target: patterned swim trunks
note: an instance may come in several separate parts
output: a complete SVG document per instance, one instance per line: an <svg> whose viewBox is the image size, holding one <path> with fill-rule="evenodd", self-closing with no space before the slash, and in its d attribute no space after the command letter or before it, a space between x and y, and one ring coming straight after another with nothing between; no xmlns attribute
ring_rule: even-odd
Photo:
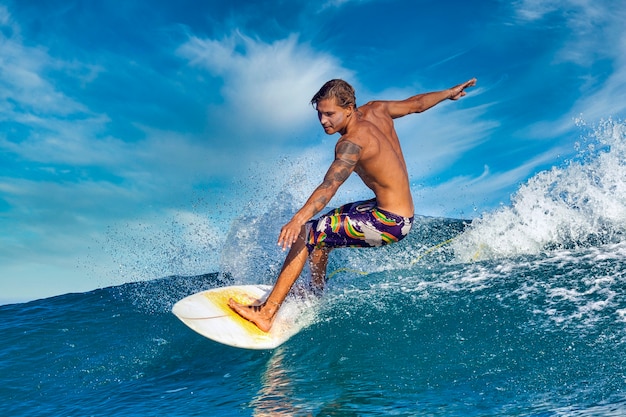
<svg viewBox="0 0 626 417"><path fill-rule="evenodd" d="M376 199L346 204L306 223L306 243L309 253L315 248L362 247L376 247L400 241L407 236L412 226L413 218L402 217L380 209L376 207Z"/></svg>

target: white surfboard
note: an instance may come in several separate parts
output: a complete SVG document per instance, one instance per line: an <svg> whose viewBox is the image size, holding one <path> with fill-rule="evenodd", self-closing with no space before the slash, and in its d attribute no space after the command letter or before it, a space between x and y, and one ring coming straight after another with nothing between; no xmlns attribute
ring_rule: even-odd
<svg viewBox="0 0 626 417"><path fill-rule="evenodd" d="M242 304L252 304L264 301L273 287L265 285L238 285L218 288L200 292L189 296L179 301L173 306L172 311L180 320L193 330L206 337L220 343L240 348L255 349L272 349L278 347L306 325L306 321L298 320L302 309L287 308L292 304L300 301L286 301L281 307L269 332L262 331L255 325L237 314L227 305L230 298Z"/></svg>

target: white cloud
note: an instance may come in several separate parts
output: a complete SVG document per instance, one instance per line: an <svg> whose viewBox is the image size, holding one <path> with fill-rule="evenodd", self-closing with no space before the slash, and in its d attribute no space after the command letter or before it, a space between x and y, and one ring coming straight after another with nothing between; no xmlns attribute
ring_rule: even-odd
<svg viewBox="0 0 626 417"><path fill-rule="evenodd" d="M532 21L539 20L548 14L558 10L562 0L518 0L513 3L517 16L523 20Z"/></svg>
<svg viewBox="0 0 626 417"><path fill-rule="evenodd" d="M329 55L315 51L305 44L299 43L296 35L270 43L265 43L236 32L223 40L203 39L193 36L179 48L178 54L189 60L190 64L201 68L223 79L222 95L226 101L226 108L213 115L222 119L245 136L257 137L261 133L266 134L263 139L266 146L285 139L286 134L292 137L295 131L299 133L300 128L314 120L309 102L314 93L330 78L350 77L350 71L343 69L337 59Z"/></svg>

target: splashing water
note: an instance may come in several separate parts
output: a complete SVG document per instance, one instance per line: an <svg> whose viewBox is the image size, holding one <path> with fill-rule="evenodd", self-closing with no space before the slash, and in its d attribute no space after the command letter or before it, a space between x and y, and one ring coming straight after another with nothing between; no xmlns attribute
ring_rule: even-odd
<svg viewBox="0 0 626 417"><path fill-rule="evenodd" d="M586 152L581 152L577 160L571 161L564 167L554 167L550 170L539 173L522 186L512 198L511 206L501 208L473 221L467 231L452 243L452 247L459 261L464 262L522 255L538 254L547 249L576 247L599 243L617 242L621 240L626 228L626 130L626 123L608 120L601 123L590 135L590 144Z"/></svg>

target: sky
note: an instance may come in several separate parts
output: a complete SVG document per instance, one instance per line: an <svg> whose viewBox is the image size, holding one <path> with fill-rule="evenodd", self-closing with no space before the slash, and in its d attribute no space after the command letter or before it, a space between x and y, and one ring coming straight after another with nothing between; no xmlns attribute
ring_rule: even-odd
<svg viewBox="0 0 626 417"><path fill-rule="evenodd" d="M461 100L444 102L426 112L398 119L396 125L409 167L417 214L470 219L510 203L511 196L529 177L575 158L583 140L580 128L610 118L622 120L626 111L626 5L620 0L529 0L507 1L364 0L174 1L0 0L0 303L20 302L139 280L216 271L234 220L251 215L262 216L278 206L282 212L275 233L321 180L331 160L336 137L325 136L309 100L327 79L343 78L355 87L358 105L374 99L402 99L420 93L445 89L476 76L478 83ZM359 182L351 179L332 201L340 203L371 196Z"/></svg>

